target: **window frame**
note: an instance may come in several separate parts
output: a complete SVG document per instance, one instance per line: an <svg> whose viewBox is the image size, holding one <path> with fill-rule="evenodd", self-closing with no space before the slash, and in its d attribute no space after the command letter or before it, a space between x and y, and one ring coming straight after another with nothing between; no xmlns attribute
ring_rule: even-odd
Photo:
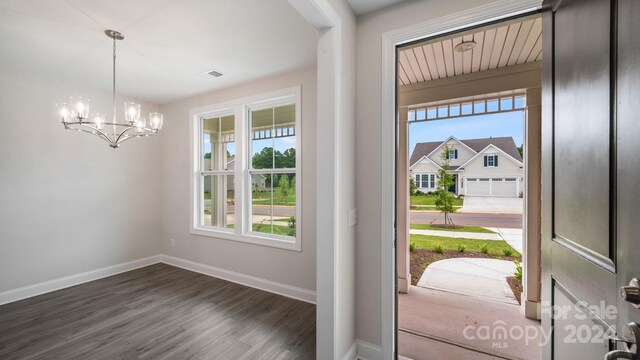
<svg viewBox="0 0 640 360"><path fill-rule="evenodd" d="M486 163L485 167L498 167L496 164L497 161L496 160L498 156L497 154L486 154L484 155L485 159L485 163ZM491 165L490 163L489 161L491 161Z"/></svg>
<svg viewBox="0 0 640 360"><path fill-rule="evenodd" d="M304 185L302 179L303 156L302 145L302 109L301 85L216 104L190 109L190 205L190 234L296 251L302 251L302 194ZM296 236L294 237L248 231L251 230L251 173L251 142L250 111L259 107L267 108L275 105L295 104L296 167L294 172L288 169L287 173L295 173L296 181ZM234 134L235 143L234 186L234 229L218 227L204 226L201 221L203 204L200 200L203 184L201 180L203 140L201 123L203 119L220 116L220 114L235 115Z"/></svg>

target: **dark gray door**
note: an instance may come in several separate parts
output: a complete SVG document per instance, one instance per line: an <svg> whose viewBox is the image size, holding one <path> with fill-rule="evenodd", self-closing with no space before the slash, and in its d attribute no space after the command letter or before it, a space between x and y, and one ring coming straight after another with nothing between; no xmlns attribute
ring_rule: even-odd
<svg viewBox="0 0 640 360"><path fill-rule="evenodd" d="M543 328L547 332L553 329L551 340L544 346L543 359L602 359L617 347L624 349L623 345L609 340L610 336L620 335L624 324L640 320L640 311L620 297L618 289L640 275L640 242L634 238L636 226L640 226L640 192L637 188L640 178L640 74L639 28L640 6L637 0L557 0L545 2L548 10L544 15L543 144Z"/></svg>

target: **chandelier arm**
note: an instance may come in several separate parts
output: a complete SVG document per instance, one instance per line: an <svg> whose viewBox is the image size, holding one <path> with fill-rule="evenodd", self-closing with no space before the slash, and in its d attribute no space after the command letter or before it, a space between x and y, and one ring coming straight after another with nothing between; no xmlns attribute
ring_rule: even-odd
<svg viewBox="0 0 640 360"><path fill-rule="evenodd" d="M92 131L79 127L67 127L68 130L74 130L79 131L93 135L96 135L102 139L110 143L113 143L112 139L105 133L98 129L87 125L85 123L79 124L81 123L75 123L70 125L80 124L79 125L88 127Z"/></svg>
<svg viewBox="0 0 640 360"><path fill-rule="evenodd" d="M130 126L129 126L120 133L117 137L114 142L117 144L118 144L122 141L119 140L130 130L134 128Z"/></svg>
<svg viewBox="0 0 640 360"><path fill-rule="evenodd" d="M75 130L80 130L84 132L90 133L95 135L99 135L99 136L104 138L106 141L111 142L113 141L109 135L100 129L94 126L89 125L91 124L95 124L96 123L89 122L85 122L79 123L75 123L81 126L85 126L93 131L88 131L84 129L80 128L75 128Z"/></svg>

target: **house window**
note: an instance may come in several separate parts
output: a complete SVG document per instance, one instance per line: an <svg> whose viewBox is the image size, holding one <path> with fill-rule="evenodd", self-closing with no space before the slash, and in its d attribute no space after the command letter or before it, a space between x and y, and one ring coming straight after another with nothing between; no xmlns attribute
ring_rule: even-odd
<svg viewBox="0 0 640 360"><path fill-rule="evenodd" d="M250 107L248 112L250 131L248 140L250 145L248 174L252 181L264 183L264 188L251 188L247 195L251 198L250 217L252 224L246 224L247 231L254 234L282 237L288 237L295 236L295 228L290 227L290 218L295 216L295 211L297 204L296 188L297 184L296 122L296 104L290 99L267 106Z"/></svg>
<svg viewBox="0 0 640 360"><path fill-rule="evenodd" d="M201 159L199 172L201 188L198 194L201 202L199 207L200 213L200 224L204 227L208 227L220 229L232 229L234 225L234 209L233 205L235 196L234 179L234 165L235 153L234 149L235 129L235 117L233 113L229 114L224 114L203 118L200 123Z"/></svg>
<svg viewBox="0 0 640 360"><path fill-rule="evenodd" d="M435 183L435 174L417 174L415 175L415 179L416 187L419 188L435 188L436 184Z"/></svg>
<svg viewBox="0 0 640 360"><path fill-rule="evenodd" d="M192 161L193 177L192 227L191 232L195 234L295 250L300 250L300 200L301 196L300 135L300 88L296 87L244 100L235 101L194 114L193 141L194 156Z"/></svg>
<svg viewBox="0 0 640 360"><path fill-rule="evenodd" d="M484 167L497 167L498 165L498 155L484 155Z"/></svg>
<svg viewBox="0 0 640 360"><path fill-rule="evenodd" d="M453 160L458 158L458 153L457 149L451 149L448 154L448 160Z"/></svg>

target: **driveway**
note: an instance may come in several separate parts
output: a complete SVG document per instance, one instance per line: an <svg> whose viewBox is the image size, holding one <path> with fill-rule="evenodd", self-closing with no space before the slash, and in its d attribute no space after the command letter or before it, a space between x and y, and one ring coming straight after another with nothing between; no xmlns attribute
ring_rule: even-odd
<svg viewBox="0 0 640 360"><path fill-rule="evenodd" d="M463 206L459 211L463 213L498 213L519 214L523 214L523 199L515 197L491 197L467 196L464 199Z"/></svg>

